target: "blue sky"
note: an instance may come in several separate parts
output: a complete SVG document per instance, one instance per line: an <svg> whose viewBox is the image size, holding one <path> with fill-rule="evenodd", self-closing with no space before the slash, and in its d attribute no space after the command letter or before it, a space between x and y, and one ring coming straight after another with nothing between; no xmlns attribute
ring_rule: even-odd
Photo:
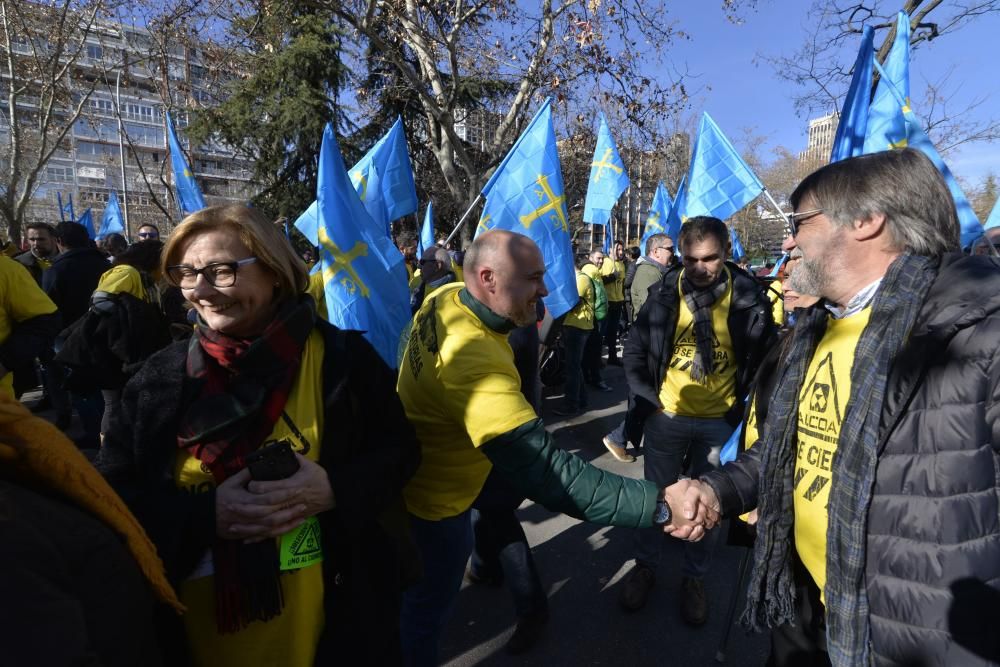
<svg viewBox="0 0 1000 667"><path fill-rule="evenodd" d="M759 0L756 11L743 11L744 24L735 25L726 20L719 0L671 4L671 15L678 23L677 27L691 35L691 40L677 40L666 56L673 65L697 76L691 90L708 87L692 95L693 112L708 111L731 139L736 140L743 127L755 127L757 134L766 135L770 146L782 145L795 152L805 149L808 117L797 117L792 100L799 90L794 84L778 79L770 63L754 61L758 54L791 55L801 43L808 23L809 0ZM948 108L963 109L972 98L988 98L975 113L980 117L1000 117L1000 73L995 66L995 47L1000 35L1000 14L978 18L957 31L920 46L911 52L911 97L915 104L924 97L925 81L935 82L954 66L947 90L954 92ZM958 177L977 185L990 172L1000 175L1000 143L979 143L959 147L945 158ZM844 54L844 62L852 62L856 56L856 41ZM945 6L935 10L946 16L949 9ZM927 115L917 106L914 111L921 116ZM876 45L882 41L877 32Z"/></svg>

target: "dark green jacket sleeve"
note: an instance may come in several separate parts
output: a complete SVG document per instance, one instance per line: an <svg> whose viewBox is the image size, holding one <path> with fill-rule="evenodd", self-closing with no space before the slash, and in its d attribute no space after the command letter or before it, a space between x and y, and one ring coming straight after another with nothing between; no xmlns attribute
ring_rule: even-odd
<svg viewBox="0 0 1000 667"><path fill-rule="evenodd" d="M572 454L556 447L540 418L520 426L484 444L480 449L509 482L528 497L551 510L564 513L575 518L600 524L628 527L652 527L652 519L659 490L652 482L620 476L589 464Z"/></svg>

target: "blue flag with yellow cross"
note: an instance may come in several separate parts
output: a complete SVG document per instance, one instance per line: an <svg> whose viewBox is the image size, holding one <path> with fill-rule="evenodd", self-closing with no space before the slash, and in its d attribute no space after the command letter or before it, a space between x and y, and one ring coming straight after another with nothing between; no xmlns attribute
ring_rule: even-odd
<svg viewBox="0 0 1000 667"><path fill-rule="evenodd" d="M668 192L663 183L659 182L656 188L640 242L642 256L647 256L647 242L650 236L660 233L666 233L669 213L672 203Z"/></svg>
<svg viewBox="0 0 1000 667"><path fill-rule="evenodd" d="M366 209L375 223L385 229L386 234L391 234L391 222L418 210L418 201L405 134L401 118L397 118L390 130L374 145L362 159L349 170L350 179Z"/></svg>
<svg viewBox="0 0 1000 667"><path fill-rule="evenodd" d="M722 220L727 219L761 194L766 188L738 153L709 114L705 112L702 116L683 195L680 190L674 204L681 221L693 216L713 216Z"/></svg>
<svg viewBox="0 0 1000 667"><path fill-rule="evenodd" d="M577 288L563 182L551 115L551 100L547 99L482 190L486 203L477 228L476 235L488 230L503 229L522 234L532 239L540 248L546 265L545 284L550 294L543 301L553 317L559 317L573 308L579 299Z"/></svg>
<svg viewBox="0 0 1000 667"><path fill-rule="evenodd" d="M863 27L862 38L851 81L840 116L830 158L831 163L862 154L866 135L873 68L873 29L869 24Z"/></svg>
<svg viewBox="0 0 1000 667"><path fill-rule="evenodd" d="M909 106L910 96L909 69L910 21L906 12L900 11L897 17L895 39L884 64L878 68L880 79L869 107L863 151L866 154L905 146L907 142L907 124L900 106ZM898 96L902 96L903 104L898 103ZM875 66L873 54L872 61Z"/></svg>
<svg viewBox="0 0 1000 667"><path fill-rule="evenodd" d="M206 207L202 193L195 180L192 172L183 154L170 113L166 112L169 150L178 205L182 215L188 215Z"/></svg>
<svg viewBox="0 0 1000 667"><path fill-rule="evenodd" d="M410 317L409 297L403 257L387 235L373 222L355 190L346 170L332 126L328 124L324 131L319 164L317 188L317 238L329 322L343 329L360 330L390 367L396 368L399 338Z"/></svg>
<svg viewBox="0 0 1000 667"><path fill-rule="evenodd" d="M609 224L611 217L611 211L622 194L629 186L629 178L603 113L600 116L600 125L590 173L583 217L584 222L603 225Z"/></svg>

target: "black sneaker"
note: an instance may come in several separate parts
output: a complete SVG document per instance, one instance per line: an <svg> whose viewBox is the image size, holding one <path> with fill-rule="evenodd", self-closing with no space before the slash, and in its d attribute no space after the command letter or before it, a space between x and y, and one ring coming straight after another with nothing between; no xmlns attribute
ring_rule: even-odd
<svg viewBox="0 0 1000 667"><path fill-rule="evenodd" d="M581 410L580 408L573 406L564 406L560 407L552 408L552 413L558 416L570 417L580 414Z"/></svg>
<svg viewBox="0 0 1000 667"><path fill-rule="evenodd" d="M619 597L619 605L627 611L637 611L645 606L650 591L655 583L655 574L652 569L644 565L637 563L627 576L623 584Z"/></svg>
<svg viewBox="0 0 1000 667"><path fill-rule="evenodd" d="M708 602L703 583L701 579L690 577L683 577L681 584L681 602L680 611L683 619L688 625L699 626L706 624L708 612Z"/></svg>

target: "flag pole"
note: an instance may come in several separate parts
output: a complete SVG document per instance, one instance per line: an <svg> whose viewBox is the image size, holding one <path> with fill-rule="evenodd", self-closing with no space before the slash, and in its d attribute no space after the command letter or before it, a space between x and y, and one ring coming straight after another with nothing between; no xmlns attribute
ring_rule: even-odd
<svg viewBox="0 0 1000 667"><path fill-rule="evenodd" d="M463 226L471 213L480 202L483 197L481 191L479 194L463 215L458 223L450 234L446 239L444 243L445 247L448 245Z"/></svg>
<svg viewBox="0 0 1000 667"><path fill-rule="evenodd" d="M767 197L768 201L772 204L781 217L785 224L786 230L790 235L791 231L791 225L785 213L773 198L765 186L763 190L763 194Z"/></svg>

